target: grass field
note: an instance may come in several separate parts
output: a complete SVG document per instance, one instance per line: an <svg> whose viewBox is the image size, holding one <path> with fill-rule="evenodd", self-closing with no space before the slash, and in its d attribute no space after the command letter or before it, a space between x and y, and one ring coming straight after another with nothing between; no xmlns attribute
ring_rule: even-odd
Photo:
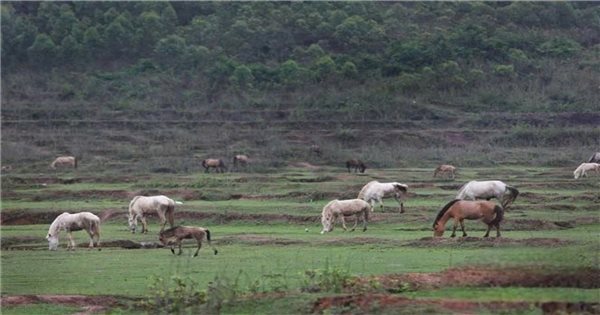
<svg viewBox="0 0 600 315"><path fill-rule="evenodd" d="M427 313L508 313L541 314L551 310L600 312L599 240L600 234L600 180L594 175L579 181L573 180L571 170L565 168L505 167L461 169L457 180L432 179L432 170L417 168L368 170L366 174L348 174L344 169L331 167L278 169L268 173L184 174L151 174L125 175L108 172L99 174L86 170L39 173L14 172L2 175L2 263L1 286L2 314L62 314L83 311L116 313L188 313L209 312L229 314L366 313L396 314ZM442 240L432 238L431 224L439 209L454 197L460 185L472 179L500 179L518 188L521 194L505 217L501 239L482 239L486 226L479 221L466 221L467 238L450 239L448 230ZM174 256L165 248L126 249L129 245L158 244L156 217L150 218L150 234L130 234L127 228L126 210L130 199L137 194L164 194L183 202L176 210L176 224L205 226L210 229L219 254L214 256L208 248L202 248L199 257L191 258L194 246L190 240L181 256ZM398 181L409 185L410 197L405 203L406 213L398 214L395 200L385 200L386 208L374 210L367 232L343 232L338 224L332 233L320 235L320 210L330 199L354 198L364 183L374 179L381 181ZM66 234L62 234L59 250L51 252L44 237L54 217L64 211L77 212L84 210L107 217L102 226L102 251L85 249L88 239L83 231L73 235L80 246L76 251L66 251Z"/></svg>

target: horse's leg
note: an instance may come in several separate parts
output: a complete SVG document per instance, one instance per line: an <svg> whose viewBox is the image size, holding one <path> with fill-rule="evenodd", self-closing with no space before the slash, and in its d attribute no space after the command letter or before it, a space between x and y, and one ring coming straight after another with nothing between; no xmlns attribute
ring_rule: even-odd
<svg viewBox="0 0 600 315"><path fill-rule="evenodd" d="M142 224L142 231L141 233L143 234L148 232L147 223L145 216L141 216L140 220Z"/></svg>
<svg viewBox="0 0 600 315"><path fill-rule="evenodd" d="M73 232L69 231L67 233L69 240L69 242L68 249L73 250L75 249L75 242L73 238L72 233Z"/></svg>
<svg viewBox="0 0 600 315"><path fill-rule="evenodd" d="M346 227L344 215L342 215L344 214L340 215L340 219L342 223L342 228L343 226L344 231L347 231L347 227Z"/></svg>
<svg viewBox="0 0 600 315"><path fill-rule="evenodd" d="M359 213L355 215L355 220L353 228L352 226L351 232L354 231L358 223L359 219L360 213Z"/></svg>
<svg viewBox="0 0 600 315"><path fill-rule="evenodd" d="M497 233L496 237L501 237L500 228L500 222L496 223L496 231Z"/></svg>
<svg viewBox="0 0 600 315"><path fill-rule="evenodd" d="M366 209L368 210L365 210L363 218L363 231L364 233L367 229L368 215L368 211L370 210Z"/></svg>
<svg viewBox="0 0 600 315"><path fill-rule="evenodd" d="M162 211L162 209L158 209L157 214L158 214L161 226L161 232L163 231L166 225L167 221L165 216L165 212L169 210L167 209L166 211Z"/></svg>
<svg viewBox="0 0 600 315"><path fill-rule="evenodd" d="M192 256L195 257L197 256L202 245L201 241L198 241L198 246L196 251L194 255Z"/></svg>
<svg viewBox="0 0 600 315"><path fill-rule="evenodd" d="M453 230L451 236L451 237L455 237L456 235L456 231L458 224L459 224L457 219L454 219Z"/></svg>
<svg viewBox="0 0 600 315"><path fill-rule="evenodd" d="M489 233L491 229L492 225L488 224L487 225L487 230L484 236L484 238L485 238L489 237Z"/></svg>
<svg viewBox="0 0 600 315"><path fill-rule="evenodd" d="M182 253L182 242L180 239L178 244L179 250L178 255L181 255Z"/></svg>
<svg viewBox="0 0 600 315"><path fill-rule="evenodd" d="M459 220L461 228L463 233L463 237L466 237L467 236L467 232L466 234L464 224L464 219L461 219Z"/></svg>
<svg viewBox="0 0 600 315"><path fill-rule="evenodd" d="M86 231L88 234L90 238L90 242L88 246L89 249L90 247L90 249L94 247L94 233L91 229L90 227L90 230L86 230Z"/></svg>
<svg viewBox="0 0 600 315"><path fill-rule="evenodd" d="M172 245L171 244L170 249L173 255L174 253L175 255L174 246L175 245Z"/></svg>

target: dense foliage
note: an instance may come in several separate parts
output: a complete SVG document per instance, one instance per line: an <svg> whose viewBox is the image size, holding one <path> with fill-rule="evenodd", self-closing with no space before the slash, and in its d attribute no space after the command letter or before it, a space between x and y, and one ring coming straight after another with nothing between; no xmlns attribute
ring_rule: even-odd
<svg viewBox="0 0 600 315"><path fill-rule="evenodd" d="M597 102L597 72L600 67L600 5L592 2L259 2L6 2L2 4L2 52L3 76L19 73L25 69L37 73L54 73L58 97L100 101L127 108L132 103L143 100L146 106L205 106L218 103L222 106L260 106L275 107L290 105L352 111L370 109L373 105L393 110L409 100L420 98L429 102L442 99L449 103L460 103L467 111L490 107L497 110L538 111L586 110Z"/></svg>

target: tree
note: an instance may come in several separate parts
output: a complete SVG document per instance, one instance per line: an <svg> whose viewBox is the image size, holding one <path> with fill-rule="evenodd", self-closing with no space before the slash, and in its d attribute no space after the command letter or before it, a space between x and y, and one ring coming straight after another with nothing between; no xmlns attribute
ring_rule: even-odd
<svg viewBox="0 0 600 315"><path fill-rule="evenodd" d="M170 35L158 41L154 51L159 63L171 67L177 65L181 60L185 52L186 48L186 44L185 39L177 35Z"/></svg>
<svg viewBox="0 0 600 315"><path fill-rule="evenodd" d="M57 49L55 44L52 40L51 37L46 34L42 33L37 35L35 39L33 44L27 49L28 56L30 61L34 64L42 67L49 66L53 64L55 60Z"/></svg>
<svg viewBox="0 0 600 315"><path fill-rule="evenodd" d="M252 87L252 82L254 81L254 77L250 68L244 65L241 65L236 67L233 73L229 79L232 85L238 88L248 88Z"/></svg>

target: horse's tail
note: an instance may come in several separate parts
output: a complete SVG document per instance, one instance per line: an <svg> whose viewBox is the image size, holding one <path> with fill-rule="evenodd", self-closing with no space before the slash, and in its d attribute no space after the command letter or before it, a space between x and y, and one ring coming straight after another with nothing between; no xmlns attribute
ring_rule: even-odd
<svg viewBox="0 0 600 315"><path fill-rule="evenodd" d="M460 199L454 199L443 207L439 212L436 217L435 221L434 221L433 225L434 229L437 223L447 211L450 207L456 203L457 202L462 200Z"/></svg>
<svg viewBox="0 0 600 315"><path fill-rule="evenodd" d="M519 189L518 191L515 187L509 186L507 184L506 189L508 190L509 194L508 198L504 201L502 206L505 208L510 204L515 201L517 197L519 194Z"/></svg>
<svg viewBox="0 0 600 315"><path fill-rule="evenodd" d="M504 208L500 206L496 205L495 204L494 210L495 214L496 214L494 219L488 224L492 225L496 225L500 223L503 219L504 213Z"/></svg>
<svg viewBox="0 0 600 315"><path fill-rule="evenodd" d="M213 249L214 253L214 255L216 255L218 254L218 250L211 244L211 234L209 230L207 229L205 229L207 241L209 245Z"/></svg>
<svg viewBox="0 0 600 315"><path fill-rule="evenodd" d="M173 227L174 225L174 217L175 207L175 203L171 204L169 204L166 211L166 217L170 225L170 227Z"/></svg>
<svg viewBox="0 0 600 315"><path fill-rule="evenodd" d="M78 158L74 156L74 168L76 169L78 165Z"/></svg>
<svg viewBox="0 0 600 315"><path fill-rule="evenodd" d="M207 164L206 160L203 160L201 164L204 168L207 168Z"/></svg>

